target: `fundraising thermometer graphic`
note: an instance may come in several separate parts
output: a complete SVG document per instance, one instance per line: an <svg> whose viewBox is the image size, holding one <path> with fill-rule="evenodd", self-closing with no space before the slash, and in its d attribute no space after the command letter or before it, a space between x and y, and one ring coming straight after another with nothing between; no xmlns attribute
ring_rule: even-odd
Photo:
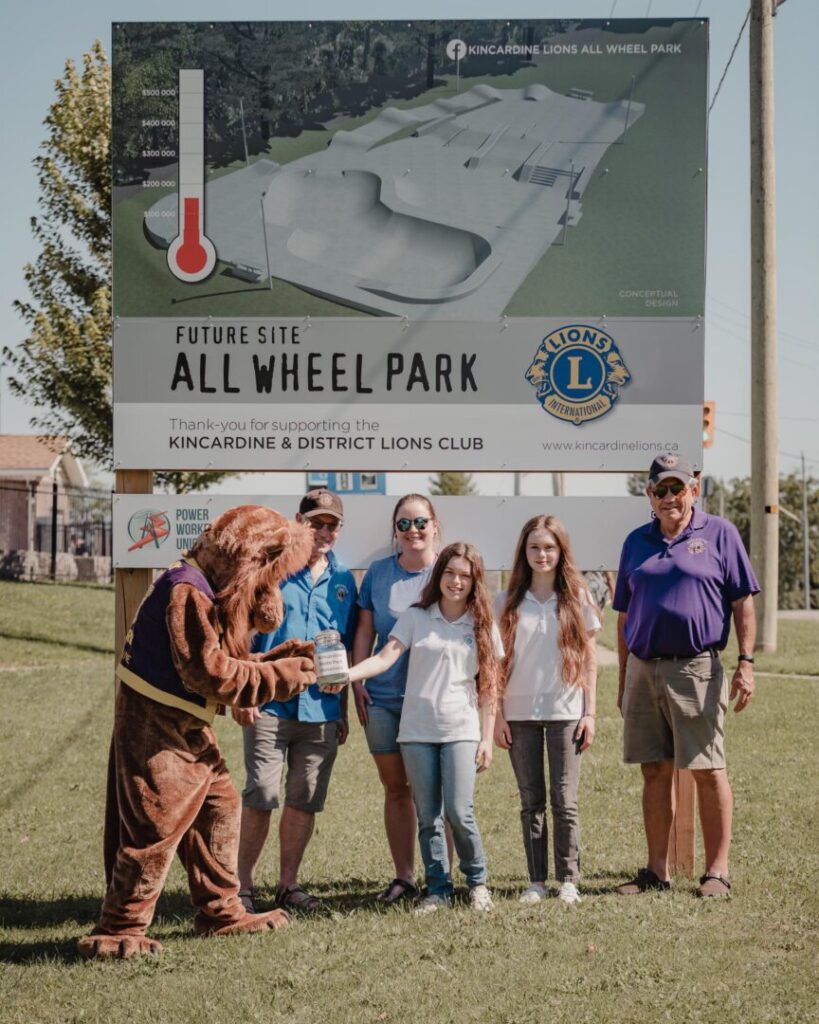
<svg viewBox="0 0 819 1024"><path fill-rule="evenodd" d="M179 80L178 235L170 244L167 257L170 270L181 281L192 283L205 279L213 270L217 259L215 247L205 234L204 217L204 71L200 69L179 69Z"/></svg>

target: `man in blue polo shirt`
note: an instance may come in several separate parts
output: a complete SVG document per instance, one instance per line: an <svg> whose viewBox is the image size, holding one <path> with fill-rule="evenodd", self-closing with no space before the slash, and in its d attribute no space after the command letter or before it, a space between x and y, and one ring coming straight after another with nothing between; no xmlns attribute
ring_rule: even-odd
<svg viewBox="0 0 819 1024"><path fill-rule="evenodd" d="M271 812L279 806L279 791L285 766L285 804L279 821L280 877L275 901L286 910L313 911L319 909L319 899L298 885L298 870L314 828L315 814L323 809L338 746L348 737L347 693L323 693L315 683L297 697L285 702L273 701L257 709L234 709L233 716L244 727L243 734L247 782L242 794L242 814L238 866L242 902L252 908L254 874L269 832ZM308 492L301 501L296 519L313 527L313 552L306 568L287 579L281 589L286 614L277 633L256 635L253 652L264 652L291 638L311 640L323 629L337 629L347 650L351 650L355 631L357 591L353 574L338 563L332 548L344 520L341 498L324 488Z"/></svg>
<svg viewBox="0 0 819 1024"><path fill-rule="evenodd" d="M725 767L724 718L729 700L736 699L735 712L743 711L754 694L753 659L755 624L753 596L760 589L736 528L728 521L693 508L700 489L691 464L668 452L652 462L647 490L654 521L631 532L624 543L613 604L618 616L619 703L624 719L624 762L641 764L644 785L643 810L649 862L632 881L618 887L621 896L669 889L668 850L673 811L672 788L674 767L691 769L696 784L705 853L705 871L696 894L706 898L728 896L730 889L728 865L732 820L732 794ZM740 658L731 679L730 696L718 653L726 647L733 617Z"/></svg>

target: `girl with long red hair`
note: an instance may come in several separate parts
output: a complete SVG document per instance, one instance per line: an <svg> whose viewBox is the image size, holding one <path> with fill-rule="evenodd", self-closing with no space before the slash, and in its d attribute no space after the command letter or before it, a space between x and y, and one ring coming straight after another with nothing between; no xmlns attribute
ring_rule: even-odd
<svg viewBox="0 0 819 1024"><path fill-rule="evenodd" d="M544 748L549 767L555 872L559 885L558 898L568 904L579 902L579 824L577 798L581 753L592 745L595 733L596 673L595 635L601 624L581 573L574 562L567 530L559 519L543 514L529 520L520 532L507 591L498 596L496 608L505 653L500 676L501 707L496 718L494 734L497 745L509 751L520 794L522 830L530 883L520 898L522 903L535 904L547 895L548 841Z"/></svg>
<svg viewBox="0 0 819 1024"><path fill-rule="evenodd" d="M484 911L492 908L482 841L475 821L473 800L475 775L490 766L496 705L497 668L502 649L492 610L481 556L471 544L454 543L442 550L418 602L401 614L381 651L350 669L350 680L354 682L381 674L409 650L406 688L397 737L417 811L419 840L429 895L417 907L420 912L434 911L450 904L453 888L444 833L444 815L449 822L473 910Z"/></svg>

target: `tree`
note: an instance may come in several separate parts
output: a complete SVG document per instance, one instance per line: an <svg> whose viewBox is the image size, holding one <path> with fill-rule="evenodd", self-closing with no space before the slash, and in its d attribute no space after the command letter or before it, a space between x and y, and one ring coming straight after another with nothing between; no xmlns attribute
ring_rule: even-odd
<svg viewBox="0 0 819 1024"><path fill-rule="evenodd" d="M804 608L803 533L801 520L802 498L802 477L794 473L780 477L779 494L780 506L798 516L798 522L786 515L780 515L779 558L779 580L780 608ZM733 479L725 488L724 515L735 524L747 549L750 542L750 514L751 478ZM816 594L819 589L819 482L810 476L807 483L808 522L809 526L808 541L810 560L810 588L813 596L811 604L817 606ZM712 501L708 502L711 510L718 511L720 506Z"/></svg>
<svg viewBox="0 0 819 1024"><path fill-rule="evenodd" d="M627 480L627 489L630 496L644 496L648 482L648 473L629 473Z"/></svg>
<svg viewBox="0 0 819 1024"><path fill-rule="evenodd" d="M75 453L108 468L112 466L111 310L111 195L110 138L111 80L109 63L98 40L83 58L82 74L70 59L56 85L57 97L44 121L48 134L34 163L40 188L40 215L31 219L31 230L41 250L35 261L23 269L31 299L14 302L30 333L18 349L4 348L4 355L14 371L8 382L12 392L45 410L31 418L31 426L71 439ZM186 490L198 489L226 475L221 473L167 474L164 479Z"/></svg>
<svg viewBox="0 0 819 1024"><path fill-rule="evenodd" d="M433 477L430 477L430 492L433 496L446 495L476 495L478 491L471 474L462 472L440 472Z"/></svg>

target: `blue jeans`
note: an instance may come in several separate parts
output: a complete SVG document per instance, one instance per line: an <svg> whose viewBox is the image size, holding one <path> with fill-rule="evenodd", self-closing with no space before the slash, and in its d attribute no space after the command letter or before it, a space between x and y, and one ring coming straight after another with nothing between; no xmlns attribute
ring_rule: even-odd
<svg viewBox="0 0 819 1024"><path fill-rule="evenodd" d="M444 813L450 824L461 870L470 889L487 881L487 873L484 852L474 815L473 795L476 771L475 756L478 744L472 740L445 743L401 743L401 751L406 771L412 790L418 818L420 848L425 868L425 880L430 894L449 896L453 890L444 833Z"/></svg>

